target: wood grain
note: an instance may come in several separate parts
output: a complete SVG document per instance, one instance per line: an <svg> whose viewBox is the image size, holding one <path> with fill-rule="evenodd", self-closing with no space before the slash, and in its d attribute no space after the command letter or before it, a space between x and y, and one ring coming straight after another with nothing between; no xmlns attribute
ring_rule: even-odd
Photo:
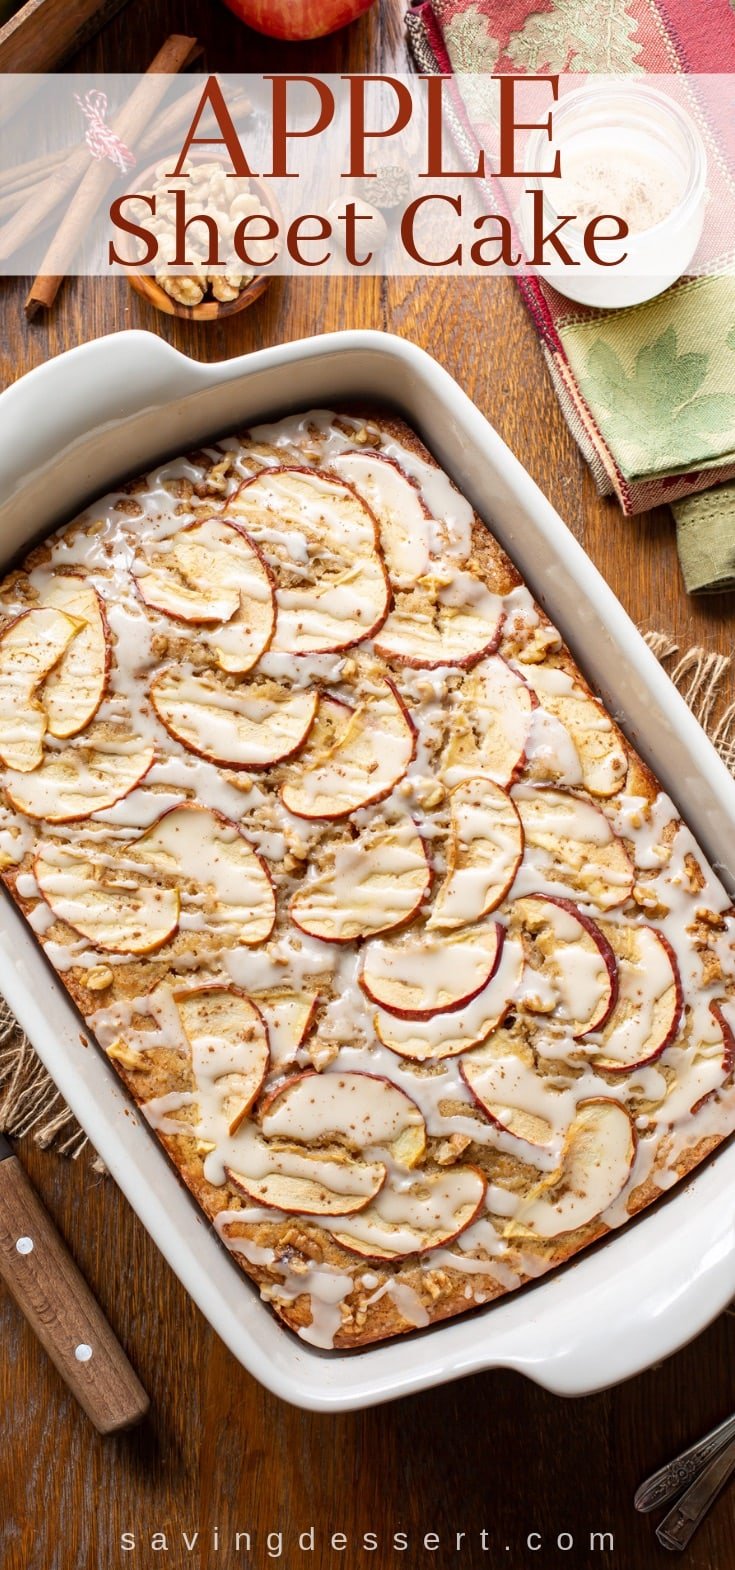
<svg viewBox="0 0 735 1570"><path fill-rule="evenodd" d="M107 1434L132 1426L144 1416L150 1402L121 1347L16 1156L0 1153L0 1276L72 1393L100 1433Z"/></svg>
<svg viewBox="0 0 735 1570"><path fill-rule="evenodd" d="M28 0L0 30L0 70L7 72L38 72L50 70L70 55L91 32L124 4L126 0Z"/></svg>
<svg viewBox="0 0 735 1570"><path fill-rule="evenodd" d="M90 1432L9 1300L0 1296L0 1560L1 1570L157 1570L259 1570L273 1564L296 1570L424 1569L519 1570L566 1565L574 1570L652 1570L671 1561L655 1542L653 1521L633 1514L632 1494L644 1475L735 1407L734 1322L726 1315L674 1359L615 1390L579 1401L562 1401L509 1373L488 1373L382 1409L335 1419L299 1413L271 1397L239 1367L203 1321L110 1181L25 1143L24 1159L152 1396L152 1413L139 1430L104 1442ZM215 325L163 320L126 287L79 279L65 285L48 320L29 329L22 320L23 285L6 287L0 338L3 382L81 340L133 325L161 333L198 359L216 360L280 341L350 326L383 327L424 345L455 376L546 491L639 625L728 653L732 649L733 599L688 600L681 585L670 518L663 510L626 522L613 502L601 501L557 407L530 321L511 280L314 279L276 282L252 309ZM252 36L215 0L135 0L79 57L83 68L141 69L168 31L193 32L206 42L208 67L225 71L406 69L402 17L406 0L389 0L337 38L294 49ZM735 1490L725 1494L687 1552L686 1570L728 1570L735 1533ZM313 1524L318 1532L316 1551L300 1553L296 1538ZM268 1554L267 1533L290 1534L281 1559ZM614 1552L589 1546L594 1531L613 1531ZM147 1533L167 1531L169 1553L151 1551ZM395 1553L389 1539L395 1530L409 1533L410 1550ZM234 1550L233 1532L251 1532L252 1552ZM362 1552L361 1534L379 1533L379 1551ZM329 1531L347 1533L349 1548L330 1550ZM121 1552L120 1533L137 1533L137 1552ZM420 1547L424 1532L442 1536L437 1552ZM180 1531L202 1534L190 1553ZM574 1534L573 1549L555 1547L563 1532ZM541 1534L541 1550L525 1547L532 1532ZM467 1533L457 1552L454 1533Z"/></svg>

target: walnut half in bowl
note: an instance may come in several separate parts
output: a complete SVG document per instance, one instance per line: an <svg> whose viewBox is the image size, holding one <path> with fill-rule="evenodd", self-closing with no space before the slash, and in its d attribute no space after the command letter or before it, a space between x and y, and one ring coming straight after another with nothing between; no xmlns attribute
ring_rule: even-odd
<svg viewBox="0 0 735 1570"><path fill-rule="evenodd" d="M159 242L154 273L132 272L128 275L133 290L162 312L194 320L212 320L241 311L254 302L267 287L272 274L258 271L259 258L264 264L279 247L283 226L281 213L273 191L261 179L233 177L222 162L210 158L190 156L180 177L166 175L173 159L163 160L140 176L140 197L129 200L127 212ZM185 273L171 269L170 259L175 253L178 191L186 197L186 255L192 265ZM247 247L249 263L236 255L233 240L243 220L248 224ZM219 265L213 268L208 261L212 224L216 224Z"/></svg>

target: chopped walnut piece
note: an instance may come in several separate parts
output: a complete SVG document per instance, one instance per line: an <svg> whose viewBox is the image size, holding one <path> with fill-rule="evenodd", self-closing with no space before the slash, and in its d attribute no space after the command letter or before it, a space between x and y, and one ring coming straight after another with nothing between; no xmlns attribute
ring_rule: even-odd
<svg viewBox="0 0 735 1570"><path fill-rule="evenodd" d="M450 1166L458 1159L472 1142L471 1138L465 1134L453 1133L449 1138L441 1142L434 1152L434 1158L439 1166Z"/></svg>
<svg viewBox="0 0 735 1570"><path fill-rule="evenodd" d="M635 902L650 915L665 916L668 912L668 907L662 904L655 889L650 887L645 883L636 883L632 890L632 897Z"/></svg>
<svg viewBox="0 0 735 1570"><path fill-rule="evenodd" d="M98 965L90 968L81 979L81 983L88 991L99 992L108 988L113 982L113 971L109 965Z"/></svg>
<svg viewBox="0 0 735 1570"><path fill-rule="evenodd" d="M380 432L373 427L364 426L352 432L353 440L360 446L368 445L373 446L380 446L382 440Z"/></svg>
<svg viewBox="0 0 735 1570"><path fill-rule="evenodd" d="M251 279L246 275L227 274L223 275L208 275L208 279L214 299L221 302L230 302L237 299L245 285Z"/></svg>
<svg viewBox="0 0 735 1570"><path fill-rule="evenodd" d="M133 1052L126 1045L123 1038L118 1038L106 1048L106 1055L111 1059L128 1068L134 1069L140 1066L140 1055Z"/></svg>
<svg viewBox="0 0 735 1570"><path fill-rule="evenodd" d="M195 306L201 303L205 292L205 287L196 277L173 277L163 274L158 276L156 280L162 289L176 302L189 307Z"/></svg>
<svg viewBox="0 0 735 1570"><path fill-rule="evenodd" d="M340 1049L337 1041L326 1041L313 1038L305 1046L305 1050L315 1069L321 1071L327 1068L337 1057Z"/></svg>
<svg viewBox="0 0 735 1570"><path fill-rule="evenodd" d="M687 884L690 892L695 893L700 891L705 886L705 878L701 867L695 857L691 852L687 852L684 858L684 862Z"/></svg>
<svg viewBox="0 0 735 1570"><path fill-rule="evenodd" d="M523 628L514 637L514 629L509 635L508 641L516 647L518 660L522 663L533 664L542 662L549 653L558 651L561 647L561 639L556 630L550 627L539 626L534 628L528 637L524 640L522 636Z"/></svg>
<svg viewBox="0 0 735 1570"><path fill-rule="evenodd" d="M138 501L132 497L121 497L115 504L115 511L131 517L139 517L143 516L143 509ZM97 527L104 527L102 525Z"/></svg>
<svg viewBox="0 0 735 1570"><path fill-rule="evenodd" d="M526 1009L531 1013L543 1015L553 1013L556 1007L556 1000L554 997L548 998L543 998L539 995L535 994L524 995L523 1003Z"/></svg>

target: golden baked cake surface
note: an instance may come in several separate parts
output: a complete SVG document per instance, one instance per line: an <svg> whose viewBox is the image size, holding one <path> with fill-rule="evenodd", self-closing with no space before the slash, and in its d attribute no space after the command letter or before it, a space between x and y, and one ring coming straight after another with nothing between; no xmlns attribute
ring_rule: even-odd
<svg viewBox="0 0 735 1570"><path fill-rule="evenodd" d="M318 1347L360 1345L464 1311L516 1288L622 1223L699 1162L735 1125L732 913L728 897L669 800L599 703L494 539L405 424L390 417L312 411L207 447L111 494L44 543L0 587L0 866L3 878L86 1020L234 1257L289 1326Z"/></svg>

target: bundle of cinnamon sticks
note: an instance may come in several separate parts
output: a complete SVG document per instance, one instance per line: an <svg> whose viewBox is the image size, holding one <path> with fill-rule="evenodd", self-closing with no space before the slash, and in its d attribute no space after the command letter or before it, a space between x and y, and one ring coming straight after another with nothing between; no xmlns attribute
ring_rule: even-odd
<svg viewBox="0 0 735 1570"><path fill-rule="evenodd" d="M65 203L62 218L47 248L41 268L26 299L25 310L28 319L52 306L82 237L119 172L110 160L95 160L85 142L77 146L38 158L0 174L0 261L7 261L30 237L47 225L58 207ZM175 134L187 126L201 97L202 85L198 83L151 124L169 87L170 76L185 69L202 52L195 38L171 34L160 49L132 94L111 125L116 136L138 156L168 151ZM248 107L243 99L238 106L242 112Z"/></svg>

